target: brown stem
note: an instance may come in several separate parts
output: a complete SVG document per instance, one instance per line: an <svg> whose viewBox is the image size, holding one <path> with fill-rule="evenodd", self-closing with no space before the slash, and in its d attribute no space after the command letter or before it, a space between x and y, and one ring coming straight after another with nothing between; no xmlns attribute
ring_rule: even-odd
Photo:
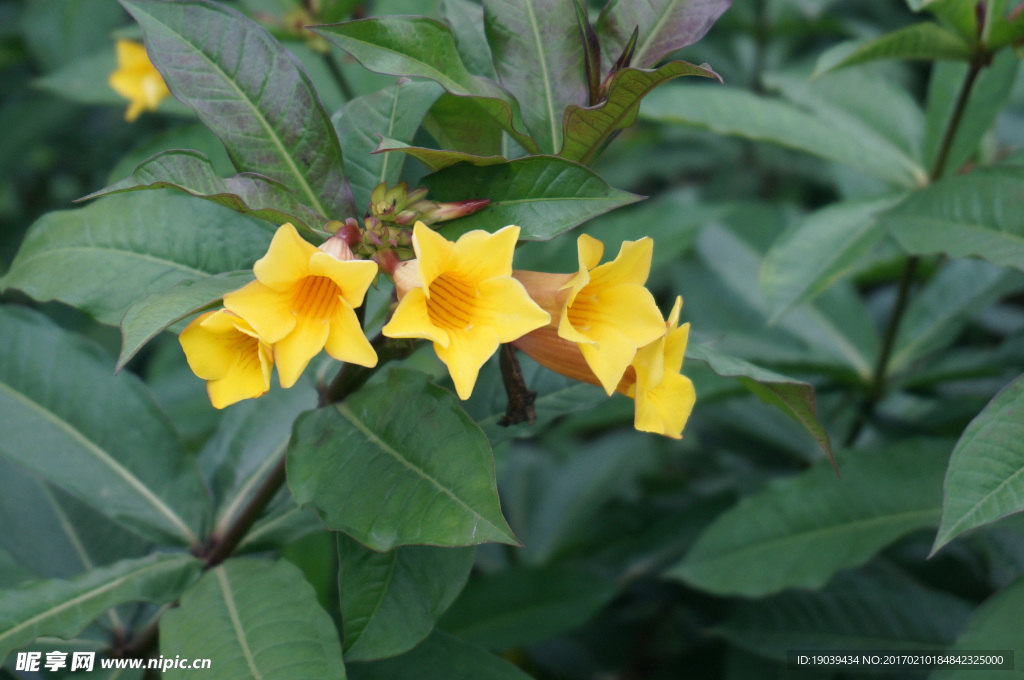
<svg viewBox="0 0 1024 680"><path fill-rule="evenodd" d="M498 424L502 426L507 426L525 422L532 425L537 417L534 405L537 393L530 390L526 384L514 347L510 344L502 344L499 355L499 365L508 400L505 417Z"/></svg>

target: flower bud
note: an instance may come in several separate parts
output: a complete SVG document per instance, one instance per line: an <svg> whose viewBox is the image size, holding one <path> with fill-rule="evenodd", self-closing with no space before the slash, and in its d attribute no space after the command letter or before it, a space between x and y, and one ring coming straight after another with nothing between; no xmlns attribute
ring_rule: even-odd
<svg viewBox="0 0 1024 680"><path fill-rule="evenodd" d="M401 300L406 294L411 289L422 286L422 282L419 272L419 263L417 259L412 259L398 264L392 271L392 275L394 282L398 299Z"/></svg>
<svg viewBox="0 0 1024 680"><path fill-rule="evenodd" d="M420 218L425 224L432 224L438 222L450 220L470 215L481 210L489 204L490 199L474 199L460 202L439 203L432 209L421 215Z"/></svg>
<svg viewBox="0 0 1024 680"><path fill-rule="evenodd" d="M343 261L355 260L356 258L345 237L339 233L329 238L319 246L319 250L329 254L338 260Z"/></svg>

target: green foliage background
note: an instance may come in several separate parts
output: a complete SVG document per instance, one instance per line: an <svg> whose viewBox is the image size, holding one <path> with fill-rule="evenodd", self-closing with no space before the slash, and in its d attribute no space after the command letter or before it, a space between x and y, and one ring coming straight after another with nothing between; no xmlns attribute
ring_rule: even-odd
<svg viewBox="0 0 1024 680"><path fill-rule="evenodd" d="M1021 416L1024 363L1024 77L1018 68L1024 21L1007 0L965 1L736 0L703 39L676 52L671 21L664 55L641 33L632 67L616 74L599 111L586 106L597 81L557 80L589 59L604 75L628 42L638 2L588 7L604 56L584 53L572 3L490 1L487 31L480 6L468 0L324 2L309 24L376 18L299 34L284 21L302 6L289 0L203 4L227 15L225 44L260 43L226 83L278 76L310 136L269 155L248 141L225 142L237 126L208 91L187 90L130 126L122 121L125 102L109 88L114 36L141 39L140 28L115 0L0 0L0 555L0 678L52 677L15 670L17 651L96 650L102 655L210 657L211 671L171 671L170 676L463 679L719 678L753 680L787 677L786 650L1016 650L1017 671L881 671L876 678L1024 678L1024 441ZM341 155L359 215L380 179L430 187L432 200L492 199L491 209L445 225L446 236L516 223L524 228L516 268L568 272L576 267L574 227L614 245L649 234L656 242L650 287L665 311L679 292L693 333L683 372L696 382L698 402L681 442L632 431L633 402L552 374L523 357L525 382L538 393L536 423L503 427L505 396L496 359L485 367L471 400L461 403L429 348L397 360L339 406L317 407L317 392L338 370L326 359L298 386L217 412L186 364L174 334L190 315L246 282L279 222L308 228L353 209L341 185ZM192 38L165 4L124 0L144 30L158 68ZM578 60L540 88L521 22L525 7L542 8L547 65ZM246 522L247 510L288 452L288 485ZM368 297L367 329L383 324L391 291L385 283ZM728 3L657 0L660 7L724 7ZM142 677L141 671L95 671L101 677ZM705 62L725 83L696 76ZM109 195L76 207L71 201L95 193Z"/></svg>

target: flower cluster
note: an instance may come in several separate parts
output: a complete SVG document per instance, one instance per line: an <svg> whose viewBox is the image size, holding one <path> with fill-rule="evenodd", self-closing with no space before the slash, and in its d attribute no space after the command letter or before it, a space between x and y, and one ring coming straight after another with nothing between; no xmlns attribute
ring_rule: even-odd
<svg viewBox="0 0 1024 680"><path fill-rule="evenodd" d="M650 238L623 243L615 260L600 265L604 245L585 234L578 239L579 269L574 275L512 270L512 261L521 228L510 225L494 233L470 231L453 243L418 220L408 237L411 257L391 268L398 301L382 332L388 338L430 340L439 359L447 366L459 398L470 398L482 366L503 343L511 343L546 367L571 378L601 386L609 395L616 391L635 399L635 428L679 439L695 400L692 382L681 374L689 324L677 327L683 299L678 298L666 322L646 286L654 246ZM378 274L377 261L357 258L349 244L353 237L341 229L318 249L304 240L289 223L279 228L266 255L253 266L256 280L224 297L224 308L198 316L179 338L195 374L208 381L209 398L217 408L267 392L275 363L282 387L294 386L311 359L323 349L335 359L372 368L378 361L355 313Z"/></svg>

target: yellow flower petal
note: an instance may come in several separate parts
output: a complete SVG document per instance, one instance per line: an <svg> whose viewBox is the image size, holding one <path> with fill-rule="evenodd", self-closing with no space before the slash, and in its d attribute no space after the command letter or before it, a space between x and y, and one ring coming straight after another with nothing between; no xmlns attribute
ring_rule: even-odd
<svg viewBox="0 0 1024 680"><path fill-rule="evenodd" d="M253 268L257 280L276 291L284 291L309 274L309 263L314 254L319 252L315 247L304 240L290 223L286 223L278 229L265 256L256 262Z"/></svg>
<svg viewBox="0 0 1024 680"><path fill-rule="evenodd" d="M237 341L218 328L211 329L202 327L204 323L217 314L219 310L205 313L193 320L179 336L179 341L182 346L191 369L196 376L205 380L219 379L228 374L238 360ZM228 322L229 326L234 327Z"/></svg>
<svg viewBox="0 0 1024 680"><path fill-rule="evenodd" d="M498 348L500 343L496 331L488 326L478 326L471 329L450 333L450 342L447 348L434 344L436 355L447 365L459 398L465 400L470 397L481 367Z"/></svg>
<svg viewBox="0 0 1024 680"><path fill-rule="evenodd" d="M300 317L294 329L284 338L274 344L274 358L278 368L278 373L281 386L289 389L296 383L310 361L315 356L323 349L329 335L330 327L328 323L308 317Z"/></svg>
<svg viewBox="0 0 1024 680"><path fill-rule="evenodd" d="M118 64L121 69L131 70L138 69L144 69L152 67L146 48L143 44L131 40L123 39L118 39L115 45L115 48Z"/></svg>
<svg viewBox="0 0 1024 680"><path fill-rule="evenodd" d="M358 318L352 308L341 304L330 321L330 330L324 346L328 354L337 360L369 367L377 365L378 358L372 346L365 336L359 323Z"/></svg>
<svg viewBox="0 0 1024 680"><path fill-rule="evenodd" d="M446 330L435 325L431 320L427 308L425 292L423 288L411 288L399 303L391 319L384 327L382 331L385 336L393 338L421 338L429 340L445 348L449 345L449 336Z"/></svg>
<svg viewBox="0 0 1024 680"><path fill-rule="evenodd" d="M321 276L329 278L337 284L345 300L353 309L362 306L366 292L377 276L378 272L378 265L372 261L362 260L351 260L341 261L324 252L316 252L309 258L309 273L314 276Z"/></svg>
<svg viewBox="0 0 1024 680"><path fill-rule="evenodd" d="M427 290L433 281L442 271L446 269L454 248L454 244L419 221L414 224L413 237L414 250L420 263L419 272L424 286Z"/></svg>
<svg viewBox="0 0 1024 680"><path fill-rule="evenodd" d="M214 408L220 409L242 400L261 396L269 390L271 369L273 365L270 349L263 343L259 343L258 352L255 356L249 355L235 365L231 372L222 379L207 381L207 391Z"/></svg>
<svg viewBox="0 0 1024 680"><path fill-rule="evenodd" d="M636 352L636 345L631 338L617 329L608 327L601 330L599 343L587 344L579 344L580 349L588 365L597 377L606 393L610 395L614 392Z"/></svg>
<svg viewBox="0 0 1024 680"><path fill-rule="evenodd" d="M622 243L619 253L614 260L598 267L591 271L591 284L598 286L616 286L626 284L632 284L641 285L645 284L649 275L653 251L653 241L648 236L637 241Z"/></svg>
<svg viewBox="0 0 1024 680"><path fill-rule="evenodd" d="M206 313L192 321L179 338L190 366L198 377L208 380L207 387L212 404L219 409L243 399L258 397L268 391L272 364L269 346L258 338L249 324L243 319L224 309Z"/></svg>
<svg viewBox="0 0 1024 680"><path fill-rule="evenodd" d="M677 439L682 437L682 432L695 404L696 396L692 381L688 378L677 373L668 373L661 384L652 390L637 389L634 426L637 430L651 432Z"/></svg>
<svg viewBox="0 0 1024 680"><path fill-rule="evenodd" d="M131 123L145 110L156 110L160 102L171 94L160 74L150 61L145 48L142 44L126 40L119 40L116 44L118 67L108 78L108 84L120 95L130 101L125 117Z"/></svg>
<svg viewBox="0 0 1024 680"><path fill-rule="evenodd" d="M224 304L227 309L247 320L260 336L268 343L277 343L293 331L296 325L296 317L292 310L292 301L289 295L278 292L258 281L253 281L240 289L224 296Z"/></svg>
<svg viewBox="0 0 1024 680"><path fill-rule="evenodd" d="M493 233L480 230L471 231L465 234L455 243L448 266L448 270L467 280L482 280L494 277L510 277L512 273L512 263L514 251L520 232L520 227L511 224Z"/></svg>
<svg viewBox="0 0 1024 680"><path fill-rule="evenodd" d="M480 294L475 315L476 322L494 328L501 343L511 342L529 332L547 324L551 319L549 313L540 308L529 296L522 284L511 277L500 276L481 281L478 288Z"/></svg>

